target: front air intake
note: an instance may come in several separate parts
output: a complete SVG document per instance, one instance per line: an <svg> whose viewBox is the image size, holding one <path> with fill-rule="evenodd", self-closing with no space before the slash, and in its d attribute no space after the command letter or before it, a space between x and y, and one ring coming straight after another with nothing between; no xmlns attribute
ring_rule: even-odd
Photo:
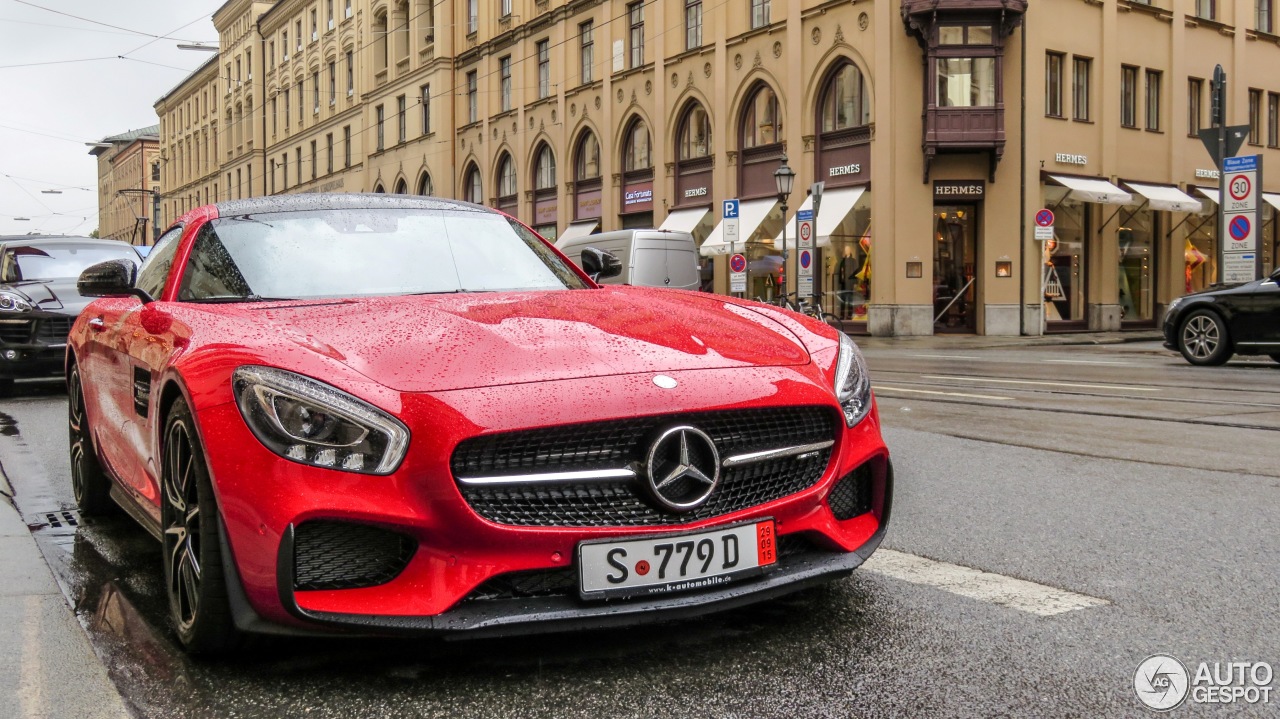
<svg viewBox="0 0 1280 719"><path fill-rule="evenodd" d="M837 482L828 497L827 503L837 520L846 520L869 512L872 508L872 494L873 462L867 462L843 477Z"/></svg>
<svg viewBox="0 0 1280 719"><path fill-rule="evenodd" d="M295 531L294 550L295 590L325 590L363 588L387 583L400 574L410 561L416 549L416 542L406 535L373 526L335 521L310 521L299 525Z"/></svg>

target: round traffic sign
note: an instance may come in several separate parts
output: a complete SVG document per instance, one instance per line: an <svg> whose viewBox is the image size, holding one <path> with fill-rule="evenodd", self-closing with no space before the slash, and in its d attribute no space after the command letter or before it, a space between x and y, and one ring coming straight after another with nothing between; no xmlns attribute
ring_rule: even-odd
<svg viewBox="0 0 1280 719"><path fill-rule="evenodd" d="M734 254L730 259L730 267L733 272L740 273L745 271L747 263L745 256L739 253L740 254Z"/></svg>
<svg viewBox="0 0 1280 719"><path fill-rule="evenodd" d="M1048 209L1040 209L1035 216L1035 222L1038 227L1051 227L1054 223L1055 217L1053 212Z"/></svg>
<svg viewBox="0 0 1280 719"><path fill-rule="evenodd" d="M1237 201L1242 201L1250 194L1251 188L1251 182L1248 176L1243 174L1239 174L1232 177L1229 186L1229 191L1231 198Z"/></svg>
<svg viewBox="0 0 1280 719"><path fill-rule="evenodd" d="M1234 240L1238 241L1242 241L1248 238L1250 233L1251 224L1248 218L1242 215L1237 215L1229 222L1229 233Z"/></svg>
<svg viewBox="0 0 1280 719"><path fill-rule="evenodd" d="M812 260L811 252L808 250L802 250L799 257L800 267L803 269L807 269L811 266Z"/></svg>
<svg viewBox="0 0 1280 719"><path fill-rule="evenodd" d="M809 222L801 222L799 229L799 236L801 240L807 242L811 239L812 233L812 224Z"/></svg>

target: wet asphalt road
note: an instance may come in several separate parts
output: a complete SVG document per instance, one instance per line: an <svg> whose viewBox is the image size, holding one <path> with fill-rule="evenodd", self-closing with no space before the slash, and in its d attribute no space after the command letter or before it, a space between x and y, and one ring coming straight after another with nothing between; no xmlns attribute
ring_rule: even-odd
<svg viewBox="0 0 1280 719"><path fill-rule="evenodd" d="M246 717L460 716L527 717L678 716L750 717L947 716L1151 716L1133 696L1133 671L1145 656L1164 651L1185 661L1265 660L1280 667L1280 622L1276 621L1280 552L1280 365L1258 360L1199 370L1152 346L1065 347L951 351L911 350L869 343L868 355L898 478L887 548L1102 598L1106 605L1044 617L862 570L837 584L700 620L646 628L523 639L460 642L386 640L270 641L232 661L192 662L180 653L165 622L158 550L151 537L122 517L72 528L58 512L72 506L65 452L65 395L56 384L21 384L19 397L0 401L0 460L17 493L18 505L125 700L139 717ZM1275 703L1270 707L1182 706L1174 716L1280 715Z"/></svg>

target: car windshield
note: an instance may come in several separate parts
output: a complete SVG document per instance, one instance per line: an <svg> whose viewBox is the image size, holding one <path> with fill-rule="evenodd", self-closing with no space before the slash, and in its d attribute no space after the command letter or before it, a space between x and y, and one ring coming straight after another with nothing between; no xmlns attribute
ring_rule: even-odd
<svg viewBox="0 0 1280 719"><path fill-rule="evenodd" d="M368 209L269 213L233 216L212 220L199 233L185 271L178 300L203 302L271 299L297 299L518 290L549 290L586 288L580 277L536 236L501 215L470 210Z"/></svg>
<svg viewBox="0 0 1280 719"><path fill-rule="evenodd" d="M119 248L97 244L58 244L54 245L13 247L8 250L9 258L4 264L5 274L4 281L8 282L78 277L84 269L100 262L116 259L128 259L138 265L139 257L131 247L121 244Z"/></svg>

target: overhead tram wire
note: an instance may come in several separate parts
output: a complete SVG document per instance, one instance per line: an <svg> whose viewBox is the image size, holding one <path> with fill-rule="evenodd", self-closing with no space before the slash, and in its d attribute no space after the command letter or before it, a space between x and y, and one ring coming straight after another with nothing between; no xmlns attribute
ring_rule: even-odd
<svg viewBox="0 0 1280 719"><path fill-rule="evenodd" d="M186 39L170 37L166 35L159 35L99 21L43 6L26 0L12 0L12 2L66 17L117 30L136 35L148 37L158 40L164 39L179 40L183 42L194 42Z"/></svg>

